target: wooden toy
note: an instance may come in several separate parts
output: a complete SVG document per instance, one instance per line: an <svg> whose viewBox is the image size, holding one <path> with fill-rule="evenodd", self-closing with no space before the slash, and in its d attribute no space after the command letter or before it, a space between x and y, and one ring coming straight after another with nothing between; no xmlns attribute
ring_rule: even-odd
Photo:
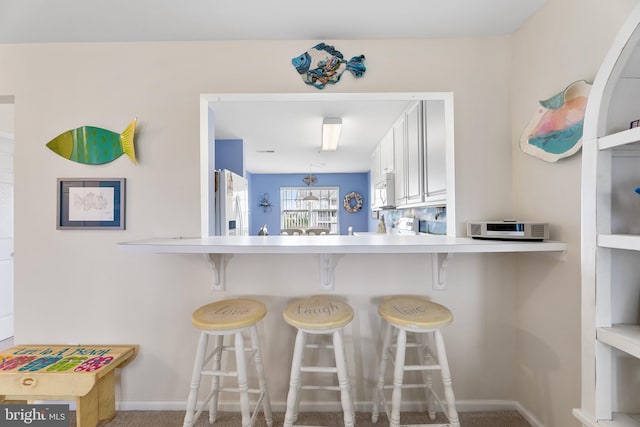
<svg viewBox="0 0 640 427"><path fill-rule="evenodd" d="M138 349L137 345L84 345L79 346L41 345L19 345L0 351L0 402L11 403L22 403L37 400L75 401L77 427L95 427L99 420L111 420L115 415L115 368L121 368L134 358Z"/></svg>

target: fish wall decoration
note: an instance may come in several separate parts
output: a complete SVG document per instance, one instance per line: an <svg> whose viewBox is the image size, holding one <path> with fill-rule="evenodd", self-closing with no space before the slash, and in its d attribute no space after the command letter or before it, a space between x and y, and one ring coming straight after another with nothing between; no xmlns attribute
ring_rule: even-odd
<svg viewBox="0 0 640 427"><path fill-rule="evenodd" d="M88 126L84 126L64 132L45 145L54 152L62 157L82 164L97 165L107 163L119 158L122 154L126 154L135 165L136 159L134 141L135 130L137 119L134 119L121 134L97 127Z"/></svg>
<svg viewBox="0 0 640 427"><path fill-rule="evenodd" d="M345 60L342 53L331 46L324 43L319 43L307 51L291 60L292 63L306 84L311 85L319 89L323 89L326 84L334 84L338 82L345 70L349 71L357 78L362 77L366 70L364 62L366 56L362 55L352 57L350 61Z"/></svg>
<svg viewBox="0 0 640 427"><path fill-rule="evenodd" d="M575 154L582 146L583 125L586 106L591 85L582 79L570 84L567 88L550 98L539 102L539 106L534 116L524 130L520 139L520 147L523 152L549 162L555 162L562 158Z"/></svg>

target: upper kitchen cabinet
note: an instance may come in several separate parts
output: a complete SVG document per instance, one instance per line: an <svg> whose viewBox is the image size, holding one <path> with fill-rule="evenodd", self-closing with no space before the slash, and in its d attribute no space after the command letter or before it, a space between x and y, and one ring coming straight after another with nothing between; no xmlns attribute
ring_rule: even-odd
<svg viewBox="0 0 640 427"><path fill-rule="evenodd" d="M406 138L406 123L404 115L397 121L392 130L394 149L394 159L395 181L394 185L395 193L395 205L398 206L406 205L406 194L405 169L406 146L405 142Z"/></svg>
<svg viewBox="0 0 640 427"><path fill-rule="evenodd" d="M447 104L444 100L424 100L413 102L393 128L395 155L395 185L396 207L433 206L443 206L450 205L447 201L447 181L453 182L453 131L452 123L448 123Z"/></svg>
<svg viewBox="0 0 640 427"><path fill-rule="evenodd" d="M424 133L422 107L422 101L414 103L408 110L405 115L406 127L405 150L406 155L404 160L405 172L405 204L409 205L423 202L422 178L424 170L423 166L424 138Z"/></svg>
<svg viewBox="0 0 640 427"><path fill-rule="evenodd" d="M385 174L394 172L395 168L394 161L394 152L393 129L390 129L373 151L371 158L371 180L373 185L385 176Z"/></svg>
<svg viewBox="0 0 640 427"><path fill-rule="evenodd" d="M446 202L447 181L446 176L446 144L445 107L443 102L437 101L424 101L423 105L424 111L423 116L426 124L424 127L425 134L424 151L424 163L425 171L423 175L424 201L428 203L442 203Z"/></svg>
<svg viewBox="0 0 640 427"><path fill-rule="evenodd" d="M394 192L387 192L386 186L388 182L387 177L395 171L393 129L389 130L374 150L371 157L371 170L370 174L371 188L371 208L375 210L383 207L392 206L396 200L387 201L387 195ZM382 190L385 194L380 194Z"/></svg>

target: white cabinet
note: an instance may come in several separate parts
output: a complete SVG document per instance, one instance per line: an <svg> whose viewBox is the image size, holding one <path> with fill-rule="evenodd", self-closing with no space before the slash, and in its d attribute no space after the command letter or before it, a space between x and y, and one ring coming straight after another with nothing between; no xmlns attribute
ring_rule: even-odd
<svg viewBox="0 0 640 427"><path fill-rule="evenodd" d="M406 204L406 174L405 157L406 148L405 143L406 123L403 115L401 119L395 124L392 131L393 133L394 148L395 170L395 206L401 206Z"/></svg>
<svg viewBox="0 0 640 427"><path fill-rule="evenodd" d="M383 138L373 151L371 156L370 189L371 208L376 209L394 204L394 199L388 203L381 204L381 199L375 196L378 186L382 185L382 182L386 180L387 174L394 172L394 152L393 129L389 129Z"/></svg>
<svg viewBox="0 0 640 427"><path fill-rule="evenodd" d="M394 150L393 129L389 129L389 131L385 135L379 145L380 157L380 167L381 175L383 176L387 173L394 172L395 168L395 164L394 159L395 157Z"/></svg>
<svg viewBox="0 0 640 427"><path fill-rule="evenodd" d="M424 127L425 136L424 139L424 164L425 168L423 186L424 191L423 196L424 201L430 203L446 202L446 145L445 106L443 102L428 100L423 103L424 112L423 117L426 123Z"/></svg>
<svg viewBox="0 0 640 427"><path fill-rule="evenodd" d="M374 198L376 184L379 180L381 175L380 164L380 147L378 144L375 148L371 156L370 182L370 204L371 208L375 208L376 204L375 197Z"/></svg>
<svg viewBox="0 0 640 427"><path fill-rule="evenodd" d="M582 392L581 407L574 410L574 414L585 426L640 426L640 333L640 195L633 190L640 186L640 128L629 129L630 122L640 118L640 5L625 23L603 63L594 82L589 99L584 124L582 178L582 359Z"/></svg>
<svg viewBox="0 0 640 427"><path fill-rule="evenodd" d="M414 204L423 202L423 185L423 151L424 140L423 127L422 106L422 102L416 102L407 111L405 115L406 125L405 166L405 180L406 186L405 190L406 204Z"/></svg>
<svg viewBox="0 0 640 427"><path fill-rule="evenodd" d="M441 100L429 100L412 103L394 127L393 134L395 153L395 185L396 205L400 207L421 206L446 206L447 194L447 131L445 113L445 102Z"/></svg>

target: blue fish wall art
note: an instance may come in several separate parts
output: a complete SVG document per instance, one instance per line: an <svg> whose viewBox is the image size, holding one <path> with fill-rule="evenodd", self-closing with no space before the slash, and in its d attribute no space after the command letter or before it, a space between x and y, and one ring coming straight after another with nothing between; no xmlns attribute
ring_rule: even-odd
<svg viewBox="0 0 640 427"><path fill-rule="evenodd" d="M365 57L364 55L355 56L348 61L345 60L342 53L331 46L324 43L319 43L312 48L300 55L292 59L292 63L305 83L313 86L319 89L323 89L326 84L334 84L338 82L345 70L350 71L357 79L364 75L366 68L364 63Z"/></svg>

